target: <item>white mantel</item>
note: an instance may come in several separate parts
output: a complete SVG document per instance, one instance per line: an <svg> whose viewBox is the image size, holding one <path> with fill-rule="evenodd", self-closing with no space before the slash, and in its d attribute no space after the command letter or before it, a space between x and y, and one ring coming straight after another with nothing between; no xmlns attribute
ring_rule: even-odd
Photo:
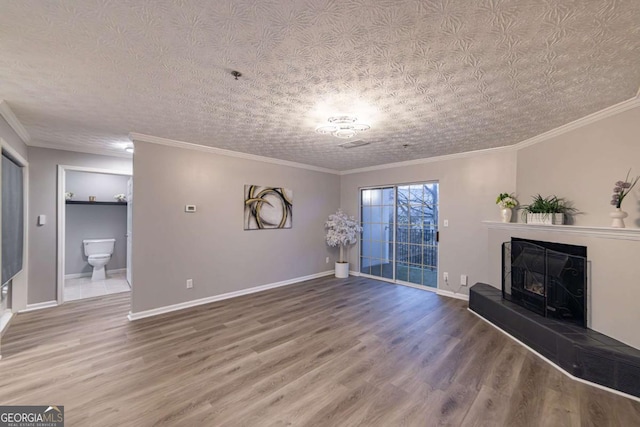
<svg viewBox="0 0 640 427"><path fill-rule="evenodd" d="M640 349L640 310L638 306L640 299L640 235L640 229L632 228L619 229L615 228L566 225L539 225L519 223L506 223L490 221L483 221L488 233L488 260L489 284L497 288L501 288L501 244L513 237L585 246L587 247L587 257L590 262L589 274L590 278L587 291L588 301L588 324L590 328L634 347Z"/></svg>
<svg viewBox="0 0 640 427"><path fill-rule="evenodd" d="M576 234L593 237L612 239L633 240L640 241L640 228L623 228L601 227L586 226L564 225L546 225L519 223L508 223L493 221L482 221L489 229L505 229L515 231L548 232L571 234Z"/></svg>

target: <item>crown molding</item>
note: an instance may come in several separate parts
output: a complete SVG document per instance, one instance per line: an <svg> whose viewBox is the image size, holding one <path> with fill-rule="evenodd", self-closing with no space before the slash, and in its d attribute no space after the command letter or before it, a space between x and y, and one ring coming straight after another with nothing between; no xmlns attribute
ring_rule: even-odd
<svg viewBox="0 0 640 427"><path fill-rule="evenodd" d="M463 152L439 156L411 160L384 164L373 166L341 171L339 175L346 175L393 168L410 166L457 159L470 157L474 157L480 155L491 154L499 152L505 152L514 150L513 146L502 146L493 148Z"/></svg>
<svg viewBox="0 0 640 427"><path fill-rule="evenodd" d="M579 119L515 144L499 147L458 153L447 155L412 160L342 171L338 174L346 175L400 167L402 167L463 158L506 151L515 151L545 141L563 134L606 118L640 106L640 89L639 93L634 97Z"/></svg>
<svg viewBox="0 0 640 427"><path fill-rule="evenodd" d="M67 146L48 143L37 141L31 141L28 145L32 147L75 152L98 155L111 157L126 158L131 159L133 155L125 152L119 152L90 147Z"/></svg>
<svg viewBox="0 0 640 427"><path fill-rule="evenodd" d="M22 141L24 143L28 145L31 139L30 136L22 124L17 117L13 112L6 100L0 100L0 114L14 131Z"/></svg>
<svg viewBox="0 0 640 427"><path fill-rule="evenodd" d="M136 133L130 133L129 136L132 141L145 142L173 147L187 149L216 154L224 156L232 157L292 167L336 175L340 175L340 171L315 166L306 164L245 153L229 150L180 141L159 137Z"/></svg>
<svg viewBox="0 0 640 427"><path fill-rule="evenodd" d="M515 144L492 148L424 158L341 171L295 162L240 152L153 136L137 133L129 133L130 139L145 142L174 147L212 153L225 156L245 159L320 172L338 175L347 175L394 168L405 167L449 160L452 160L502 152L515 151L545 141L563 134L606 118L640 106L640 88L638 93L632 98L541 134ZM59 145L35 141L31 141L30 137L5 100L0 100L0 114L7 122L25 144L35 147L123 158L131 158L132 154L109 151L97 148Z"/></svg>
<svg viewBox="0 0 640 427"><path fill-rule="evenodd" d="M588 125L614 115L618 114L636 107L640 106L640 98L636 96L628 100L624 101L571 122L513 145L514 149L519 149L533 145L547 140L571 131Z"/></svg>

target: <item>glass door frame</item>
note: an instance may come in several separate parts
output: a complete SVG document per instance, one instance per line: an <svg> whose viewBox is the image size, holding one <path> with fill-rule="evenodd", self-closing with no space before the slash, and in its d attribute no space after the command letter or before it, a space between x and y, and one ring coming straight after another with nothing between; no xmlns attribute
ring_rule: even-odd
<svg viewBox="0 0 640 427"><path fill-rule="evenodd" d="M384 194L383 190L389 189L393 190L393 194L394 200L393 205L384 205L384 202L380 205L384 211L384 206L393 206L393 225L396 221L396 206L395 202L397 195L397 190L396 185L392 184L390 185L385 185L365 187L359 188L358 192L359 196L358 206L359 213L358 217L360 226L363 224L363 190L381 190L382 194ZM391 278L364 273L362 273L362 244L364 232L364 228L357 242L358 254L358 273L362 276L384 281L391 283L395 283L394 278L396 273L395 268L395 243L393 246L389 259L391 261L392 271L392 276ZM396 234L395 226L392 226L392 234L390 242L395 242ZM383 259L382 257L377 259Z"/></svg>
<svg viewBox="0 0 640 427"><path fill-rule="evenodd" d="M436 224L436 235L439 236L440 223L440 217L439 213L440 205L440 201L439 180L424 181L367 186L358 188L358 219L361 226L363 223L363 199L362 195L363 190L372 190L389 188L393 188L394 195L393 224L393 250L391 256L393 278L388 278L365 273L362 272L362 237L364 229L357 243L358 253L358 271L361 276L387 282L394 284L411 287L431 292L438 292L440 289L440 279L439 275L440 267L440 257L439 238L435 241L438 243L436 269L436 288L397 279L396 259L397 233L397 225L398 187L415 185L434 184L438 184L438 199L436 204L438 211L438 221Z"/></svg>

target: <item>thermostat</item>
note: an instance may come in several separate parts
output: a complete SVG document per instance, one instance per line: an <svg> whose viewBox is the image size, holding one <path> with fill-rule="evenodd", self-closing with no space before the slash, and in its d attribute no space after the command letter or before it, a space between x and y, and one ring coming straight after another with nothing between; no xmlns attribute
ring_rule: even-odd
<svg viewBox="0 0 640 427"><path fill-rule="evenodd" d="M196 205L185 205L185 212L189 213L193 213L196 212Z"/></svg>

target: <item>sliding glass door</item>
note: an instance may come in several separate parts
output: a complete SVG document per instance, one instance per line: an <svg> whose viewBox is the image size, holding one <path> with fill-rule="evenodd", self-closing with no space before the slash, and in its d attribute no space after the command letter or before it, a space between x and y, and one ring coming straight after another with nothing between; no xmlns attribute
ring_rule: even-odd
<svg viewBox="0 0 640 427"><path fill-rule="evenodd" d="M438 187L438 183L425 183L397 186L396 223L396 280L437 288L437 261Z"/></svg>
<svg viewBox="0 0 640 427"><path fill-rule="evenodd" d="M394 187L378 188L361 190L361 223L363 227L361 242L360 271L366 274L390 279L394 279L393 266L393 244L395 201L395 191Z"/></svg>
<svg viewBox="0 0 640 427"><path fill-rule="evenodd" d="M366 189L361 189L361 222L363 229L361 238L360 271L364 274L391 279L397 282L401 282L433 288L437 288L438 226L438 183L431 182Z"/></svg>

